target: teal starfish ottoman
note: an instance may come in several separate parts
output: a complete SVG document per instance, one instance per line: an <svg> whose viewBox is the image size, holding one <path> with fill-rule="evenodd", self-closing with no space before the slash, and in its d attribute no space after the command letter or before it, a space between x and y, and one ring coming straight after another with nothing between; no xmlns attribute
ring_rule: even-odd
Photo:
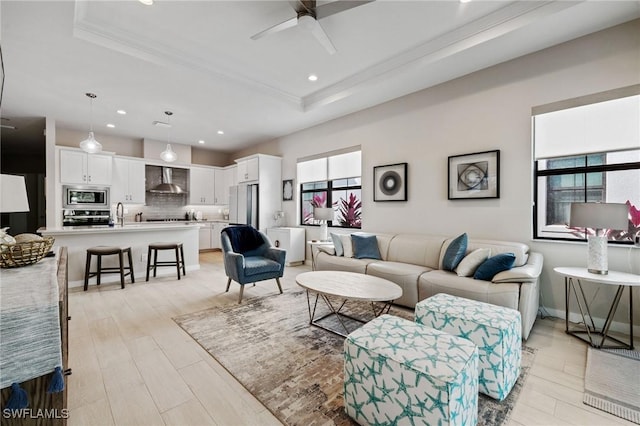
<svg viewBox="0 0 640 426"><path fill-rule="evenodd" d="M445 294L437 294L418 303L415 308L415 321L420 324L440 330L450 334L462 337L470 340L478 346L479 354L479 392L501 401L508 396L520 373L521 355L521 314L516 310Z"/></svg>
<svg viewBox="0 0 640 426"><path fill-rule="evenodd" d="M478 348L470 341L435 330L395 316L382 315L349 334L344 342L344 400L346 413L360 425L404 424L453 425L476 425L478 415Z"/></svg>

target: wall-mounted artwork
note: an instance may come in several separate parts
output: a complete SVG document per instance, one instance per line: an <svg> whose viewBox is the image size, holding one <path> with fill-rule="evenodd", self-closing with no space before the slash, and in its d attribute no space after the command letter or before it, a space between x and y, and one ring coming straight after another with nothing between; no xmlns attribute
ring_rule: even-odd
<svg viewBox="0 0 640 426"><path fill-rule="evenodd" d="M499 170L500 150L488 151L448 157L448 199L452 200L461 199L472 199L499 198Z"/></svg>
<svg viewBox="0 0 640 426"><path fill-rule="evenodd" d="M294 183L293 179L288 179L290 180L283 180L282 194L282 200L285 201L289 201L293 200L294 187Z"/></svg>
<svg viewBox="0 0 640 426"><path fill-rule="evenodd" d="M407 201L407 163L399 163L397 164L378 166L374 166L374 201Z"/></svg>

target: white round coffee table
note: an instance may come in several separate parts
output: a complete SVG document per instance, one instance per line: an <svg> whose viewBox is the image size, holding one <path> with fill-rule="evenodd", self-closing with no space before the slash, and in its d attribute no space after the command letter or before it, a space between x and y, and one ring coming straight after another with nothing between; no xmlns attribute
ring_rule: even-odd
<svg viewBox="0 0 640 426"><path fill-rule="evenodd" d="M392 302L401 297L403 292L401 286L382 278L358 273L339 271L313 271L299 274L296 278L297 284L307 290L307 298L310 324L345 337L350 331L345 324L344 317L362 323L366 321L340 312L348 300L370 302L374 315L378 316L384 313L388 313ZM320 321L330 317L336 317L345 333L322 325ZM331 312L316 318L316 310L319 298L323 300ZM343 300L338 307L334 305L328 296L332 296ZM315 293L315 300L312 304L312 297L309 293ZM381 302L382 306L376 306L376 302Z"/></svg>

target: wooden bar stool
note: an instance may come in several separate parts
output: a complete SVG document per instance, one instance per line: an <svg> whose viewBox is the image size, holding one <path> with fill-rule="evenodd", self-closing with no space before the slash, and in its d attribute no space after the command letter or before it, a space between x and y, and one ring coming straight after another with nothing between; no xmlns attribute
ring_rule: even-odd
<svg viewBox="0 0 640 426"><path fill-rule="evenodd" d="M131 279L131 283L135 283L131 249L130 247L120 248L122 247L102 246L98 246L87 249L85 274L84 283L84 291L87 291L88 287L88 282L90 278L96 276L97 280L96 284L101 285L101 274L120 273L121 288L125 289L125 276L130 275ZM118 255L119 263L119 267L102 267L102 256ZM93 272L90 271L91 259L93 255L97 256L97 269ZM123 256L126 252L128 256L128 267L124 266Z"/></svg>
<svg viewBox="0 0 640 426"><path fill-rule="evenodd" d="M148 250L147 263L146 281L149 281L149 273L150 269L153 269L153 277L156 277L156 271L158 266L175 266L177 270L178 281L181 279L180 269L182 268L183 275L186 275L185 261L184 260L183 244L175 242L160 242L149 244ZM175 261L158 261L157 259L159 250L175 250ZM153 255L153 264L151 264L152 253Z"/></svg>

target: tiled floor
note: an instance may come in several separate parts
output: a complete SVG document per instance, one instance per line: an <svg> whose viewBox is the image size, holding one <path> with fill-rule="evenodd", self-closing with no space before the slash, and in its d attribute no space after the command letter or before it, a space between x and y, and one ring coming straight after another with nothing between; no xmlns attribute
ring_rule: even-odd
<svg viewBox="0 0 640 426"><path fill-rule="evenodd" d="M75 288L70 293L70 331L69 362L73 372L68 381L69 425L280 425L278 421L203 349L174 323L172 317L221 305L237 303L238 285L232 283L230 292L225 294L226 280L219 252L201 254L201 270L190 273L180 281L167 277L129 285L123 290L117 285L90 286L87 293ZM533 365L510 421L512 425L584 425L633 424L584 405L582 401L583 378L586 359L586 345L563 333L564 322L556 319L538 319L527 344L539 349ZM278 293L275 281L266 281L245 290L245 298ZM295 287L295 275L310 267L287 267L282 283L284 288Z"/></svg>

